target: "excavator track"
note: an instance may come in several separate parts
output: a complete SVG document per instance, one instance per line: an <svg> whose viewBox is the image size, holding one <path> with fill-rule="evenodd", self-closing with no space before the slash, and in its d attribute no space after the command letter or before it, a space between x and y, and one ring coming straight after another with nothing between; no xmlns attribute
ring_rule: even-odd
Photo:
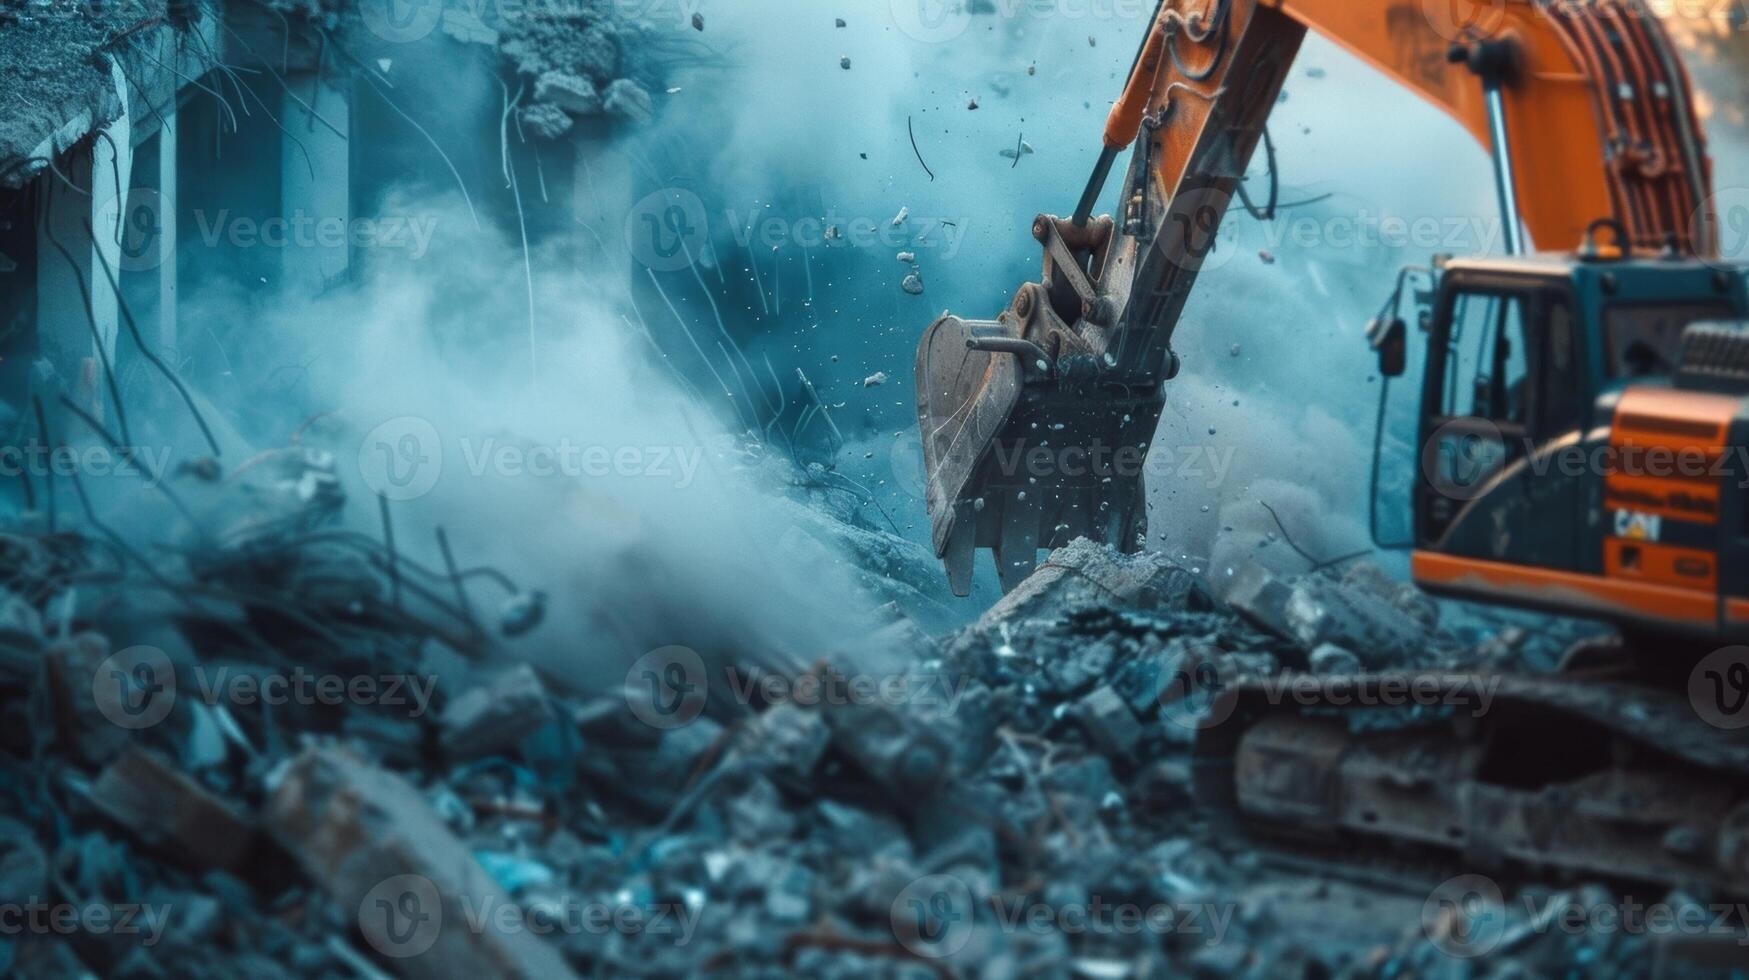
<svg viewBox="0 0 1749 980"><path fill-rule="evenodd" d="M1749 737L1707 725L1680 693L1555 675L1419 674L1253 681L1227 688L1212 703L1193 750L1193 787L1200 806L1263 837L1297 841L1318 850L1410 847L1456 854L1475 872L1576 875L1749 898Z"/></svg>

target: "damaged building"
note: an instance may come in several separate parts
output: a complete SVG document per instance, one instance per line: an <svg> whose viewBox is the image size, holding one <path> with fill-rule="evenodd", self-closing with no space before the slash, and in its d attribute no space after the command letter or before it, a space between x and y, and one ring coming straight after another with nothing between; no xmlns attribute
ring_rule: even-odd
<svg viewBox="0 0 1749 980"><path fill-rule="evenodd" d="M1209 977L1739 977L1749 965L1749 753L1728 695L1749 693L1729 647L1676 685L1642 684L1623 661L1635 635L1594 610L1523 611L1429 593L1359 526L1346 458L1292 486L1195 400L1054 418L1026 415L1118 361L999 333L1023 317L1116 317L1095 281L1157 200L1112 195L1133 221L1032 218L1043 181L1083 166L1053 149L1038 115L1086 111L1094 135L1131 40L1201 45L1215 36L1177 0L1112 23L971 2L920 22L900 5L784 6L772 15L706 4L0 0L0 858L0 975L26 977ZM1140 423L1194 428L1198 453L1170 429L1123 511L1097 471L1066 493L975 459L961 476L995 481L957 501L916 333L945 301L993 301L955 278L1035 269L1043 245L1047 271L1004 315L949 338L953 357L1008 357L1019 428L1064 442L1092 414L1128 440ZM1304 293L1351 259L1289 244L1257 265ZM1308 455L1336 457L1369 438L1313 439L1375 409L1366 402L1300 423ZM980 77L968 92L923 75L970 50ZM1225 413L1279 391L1194 389ZM1684 50L1729 77L1731 37ZM1216 361L1241 365L1256 347L1219 334ZM1353 374L1371 384L1385 362L1364 348Z"/></svg>

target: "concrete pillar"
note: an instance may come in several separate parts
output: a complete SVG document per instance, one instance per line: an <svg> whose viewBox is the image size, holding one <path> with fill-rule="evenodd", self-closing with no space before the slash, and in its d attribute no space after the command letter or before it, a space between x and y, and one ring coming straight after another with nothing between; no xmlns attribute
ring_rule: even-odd
<svg viewBox="0 0 1749 980"><path fill-rule="evenodd" d="M92 141L64 155L58 166L77 191L48 174L49 200L38 234L38 300L37 327L40 351L57 372L63 392L102 418L106 404L106 386L99 351L114 365L120 324L118 299L104 271L104 261L118 278L122 271L122 252L118 233L126 194L131 182L133 150L129 120L126 114L101 130Z"/></svg>
<svg viewBox="0 0 1749 980"><path fill-rule="evenodd" d="M280 120L296 140L282 138L280 216L286 223L281 273L283 287L312 296L345 279L350 266L351 174L351 93L347 77L295 71L286 76L288 91L282 92Z"/></svg>

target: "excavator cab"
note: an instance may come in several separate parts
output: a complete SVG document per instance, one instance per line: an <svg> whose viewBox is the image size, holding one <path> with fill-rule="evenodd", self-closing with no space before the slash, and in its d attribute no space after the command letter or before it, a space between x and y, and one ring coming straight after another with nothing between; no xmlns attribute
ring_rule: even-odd
<svg viewBox="0 0 1749 980"><path fill-rule="evenodd" d="M1737 447L1749 445L1749 433L1736 419L1749 409L1749 301L1743 272L1691 257L1633 253L1624 259L1588 247L1575 254L1437 261L1410 303L1403 285L1370 331L1384 380L1374 471L1374 536L1381 546L1413 549L1417 583L1436 594L1575 614L1604 615L1655 635L1717 635L1736 595L1749 597L1749 581L1734 582L1749 565L1749 495ZM1382 504L1407 486L1412 514L1394 541L1380 528ZM1421 372L1413 397L1399 388L1413 359ZM1749 627L1749 603L1742 604L1737 631ZM1394 399L1418 398L1413 416Z"/></svg>

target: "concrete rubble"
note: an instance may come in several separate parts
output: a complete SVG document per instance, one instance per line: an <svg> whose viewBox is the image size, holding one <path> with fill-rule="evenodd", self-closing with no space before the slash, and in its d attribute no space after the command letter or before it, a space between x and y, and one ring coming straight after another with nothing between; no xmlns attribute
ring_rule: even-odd
<svg viewBox="0 0 1749 980"><path fill-rule="evenodd" d="M1331 864L1281 861L1195 807L1187 748L1201 708L1173 679L1481 662L1507 632L1439 626L1438 609L1365 565L1285 579L1239 569L1223 598L1198 574L1156 554L1124 556L1082 540L1063 548L975 625L931 636L897 600L886 609L892 641L910 651L899 672L862 686L853 664L822 663L786 683L822 696L709 704L701 716L662 723L647 688L575 692L526 665L489 663L492 632L402 560L396 578L376 543L324 534L345 507L333 488L292 495L254 492L234 509L233 534L190 551L177 574L206 584L206 598L174 614L123 589L67 612L64 576L115 560L74 532L14 527L0 545L8 572L0 692L9 713L1 782L0 884L57 903L131 902L167 909L161 934L0 936L0 965L19 976L260 976L892 975L1509 977L1536 974L1548 964L1590 962L1594 975L1639 975L1657 954L1644 939L1511 928L1497 953L1457 960L1439 929L1422 926L1422 904L1439 875L1376 869L1347 878ZM474 664L435 690L429 709L208 699L188 677L247 659L257 673L300 665L341 673L420 672L434 650ZM150 680L126 642L150 635L162 670L184 679L160 723L135 727L117 707L155 711L105 691L112 670ZM918 575L898 538L819 513L797 486L798 511L816 515L815 535L861 536L877 582ZM1172 919L1154 930L1068 928L1056 911L1129 903ZM303 452L263 469L265 484L320 487L325 459ZM956 915L950 951L909 917L915 902ZM283 616L266 647L248 636L266 595ZM302 544L265 528L304 528ZM30 695L40 675L52 697Z"/></svg>

